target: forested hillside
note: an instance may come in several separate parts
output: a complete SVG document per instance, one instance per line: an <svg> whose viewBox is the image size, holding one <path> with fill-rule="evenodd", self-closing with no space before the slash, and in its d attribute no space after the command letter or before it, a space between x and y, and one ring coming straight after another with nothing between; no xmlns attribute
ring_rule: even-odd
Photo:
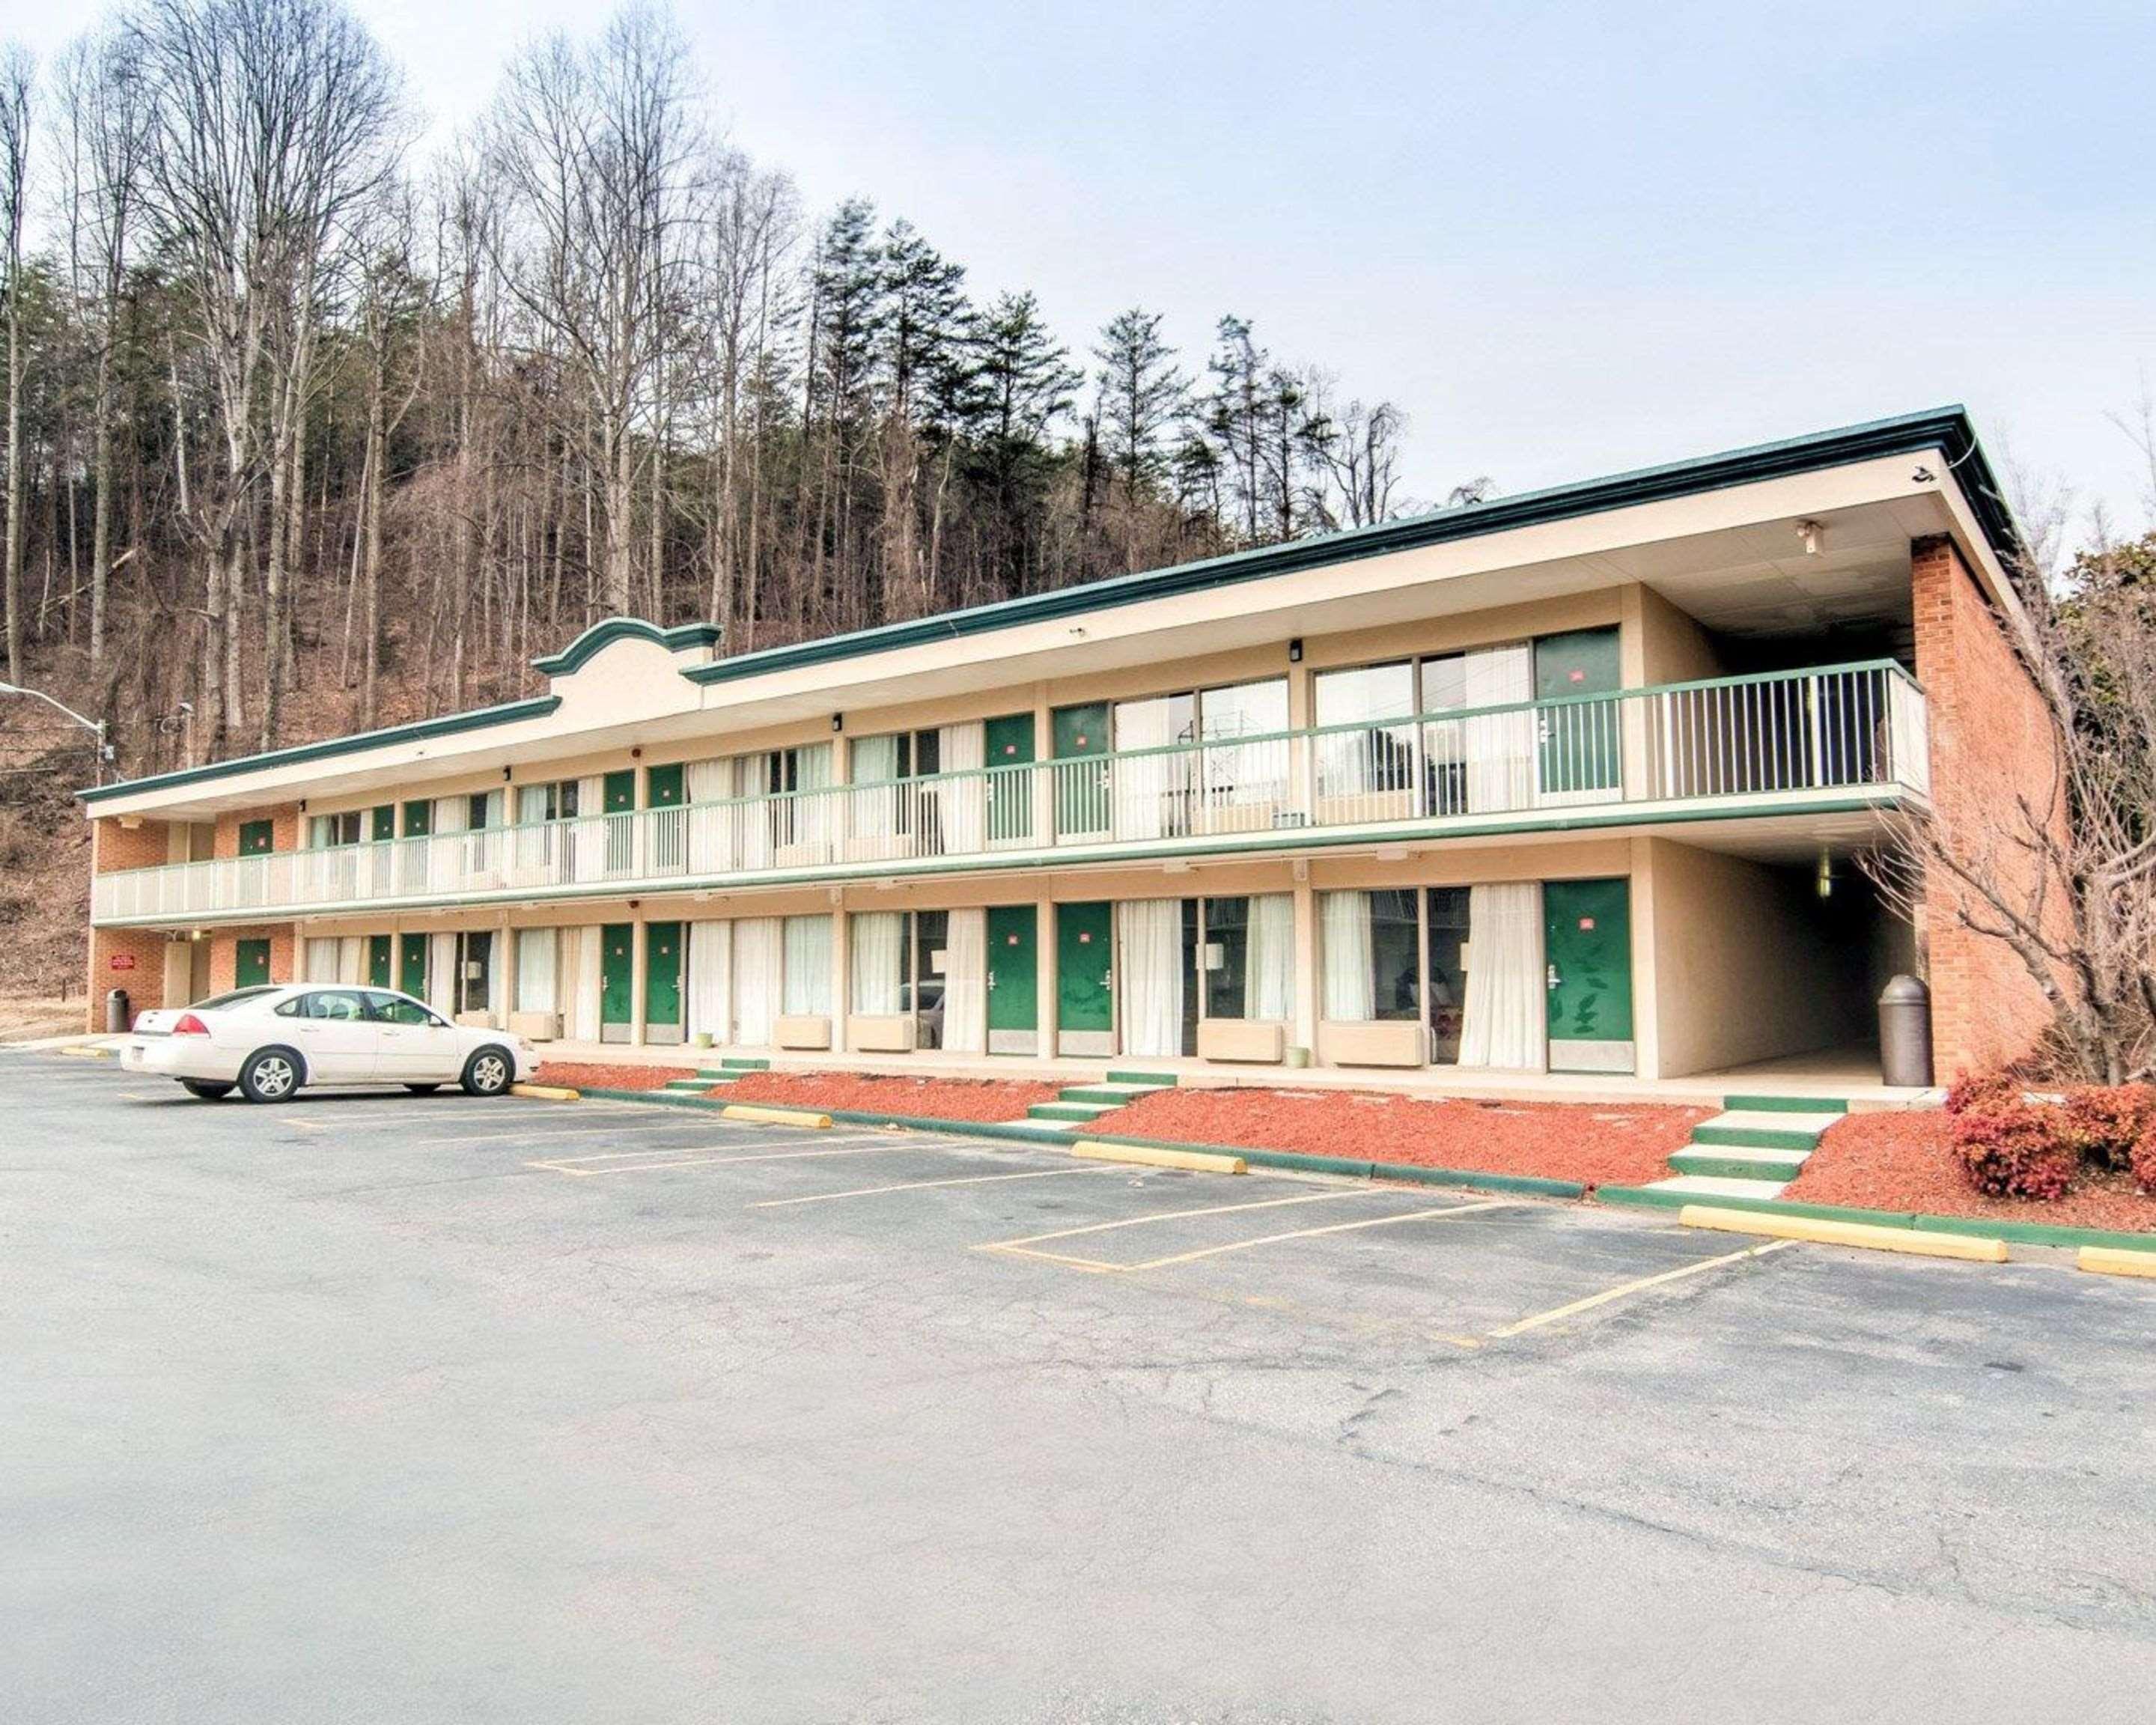
<svg viewBox="0 0 2156 1725"><path fill-rule="evenodd" d="M1022 285L982 286L901 216L861 199L809 210L785 172L718 131L706 80L661 13L626 11L584 39L549 39L514 51L481 122L444 147L423 152L395 65L337 0L148 0L105 17L52 64L11 50L0 67L0 220L4 220L6 680L41 688L109 726L118 771L132 774L511 696L531 680L526 661L607 613L722 622L731 651L924 614L1399 513L1398 407L1343 393L1322 367L1271 355L1248 319L1224 315L1209 353L1179 354L1138 305L1088 336L1067 333ZM72 889L74 826L59 790L88 777L90 740L47 708L0 699L0 850L22 906Z"/></svg>

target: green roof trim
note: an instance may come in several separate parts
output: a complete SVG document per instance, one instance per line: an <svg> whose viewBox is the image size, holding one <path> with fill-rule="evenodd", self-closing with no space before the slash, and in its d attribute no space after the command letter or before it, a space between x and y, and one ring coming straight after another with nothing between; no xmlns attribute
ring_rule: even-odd
<svg viewBox="0 0 2156 1725"><path fill-rule="evenodd" d="M550 716L562 705L560 696L547 696L304 744L128 781L79 789L74 794L85 803L99 802L363 752L382 746L415 742Z"/></svg>
<svg viewBox="0 0 2156 1725"><path fill-rule="evenodd" d="M2005 562L2018 561L2022 545L1999 485L1978 443L1965 408L1954 405L1435 512L1427 515L1116 578L856 632L741 655L682 670L691 683L714 685L854 657L1065 618L1285 574L1898 454L1941 449L1948 471L1971 506L1992 547Z"/></svg>
<svg viewBox="0 0 2156 1725"><path fill-rule="evenodd" d="M614 616L591 625L562 650L531 660L532 666L549 677L571 675L609 644L621 639L649 639L672 651L716 645L723 635L720 626L706 623L695 623L664 629L641 619Z"/></svg>

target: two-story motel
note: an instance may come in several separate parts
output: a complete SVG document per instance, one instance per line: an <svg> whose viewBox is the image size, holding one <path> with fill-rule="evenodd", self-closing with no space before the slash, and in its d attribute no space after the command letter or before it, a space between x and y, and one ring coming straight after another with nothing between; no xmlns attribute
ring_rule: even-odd
<svg viewBox="0 0 2156 1725"><path fill-rule="evenodd" d="M259 980L327 980L402 987L449 1014L551 1041L567 1058L682 1043L917 1070L1141 1057L1198 1076L1304 1065L1431 1081L1550 1073L1662 1080L1876 1047L1875 997L1897 971L1928 974L1942 1076L2018 1053L2044 1021L2034 990L1958 923L1937 885L1913 920L1882 902L1855 863L1903 810L2004 798L2049 759L2041 711L2001 631L2015 533L1964 413L1948 408L807 643L724 657L716 629L606 619L537 665L547 691L499 706L85 790L95 831L90 994L121 984L141 1009Z"/></svg>

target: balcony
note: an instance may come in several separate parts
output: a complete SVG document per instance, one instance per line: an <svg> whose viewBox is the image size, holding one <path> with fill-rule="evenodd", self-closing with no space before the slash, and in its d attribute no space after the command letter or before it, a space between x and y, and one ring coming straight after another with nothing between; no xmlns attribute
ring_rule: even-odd
<svg viewBox="0 0 2156 1725"><path fill-rule="evenodd" d="M225 923L283 916L913 875L1137 856L1207 856L1415 838L1532 833L1562 826L1804 812L1929 796L1928 722L1922 691L1891 660L1375 721L1357 725L1181 743L1166 747L353 845L115 872L95 878L91 916L97 925Z"/></svg>

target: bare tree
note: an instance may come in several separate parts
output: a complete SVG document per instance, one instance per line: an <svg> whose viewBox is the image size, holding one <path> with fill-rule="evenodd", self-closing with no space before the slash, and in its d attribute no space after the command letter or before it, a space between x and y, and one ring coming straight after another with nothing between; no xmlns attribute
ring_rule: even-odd
<svg viewBox="0 0 2156 1725"><path fill-rule="evenodd" d="M25 50L11 44L0 57L0 226L4 226L4 281L0 281L0 293L4 293L7 332L6 521L4 560L6 650L9 680L18 680L23 674L23 475L22 416L24 353L23 340L23 240L30 151L35 65Z"/></svg>

